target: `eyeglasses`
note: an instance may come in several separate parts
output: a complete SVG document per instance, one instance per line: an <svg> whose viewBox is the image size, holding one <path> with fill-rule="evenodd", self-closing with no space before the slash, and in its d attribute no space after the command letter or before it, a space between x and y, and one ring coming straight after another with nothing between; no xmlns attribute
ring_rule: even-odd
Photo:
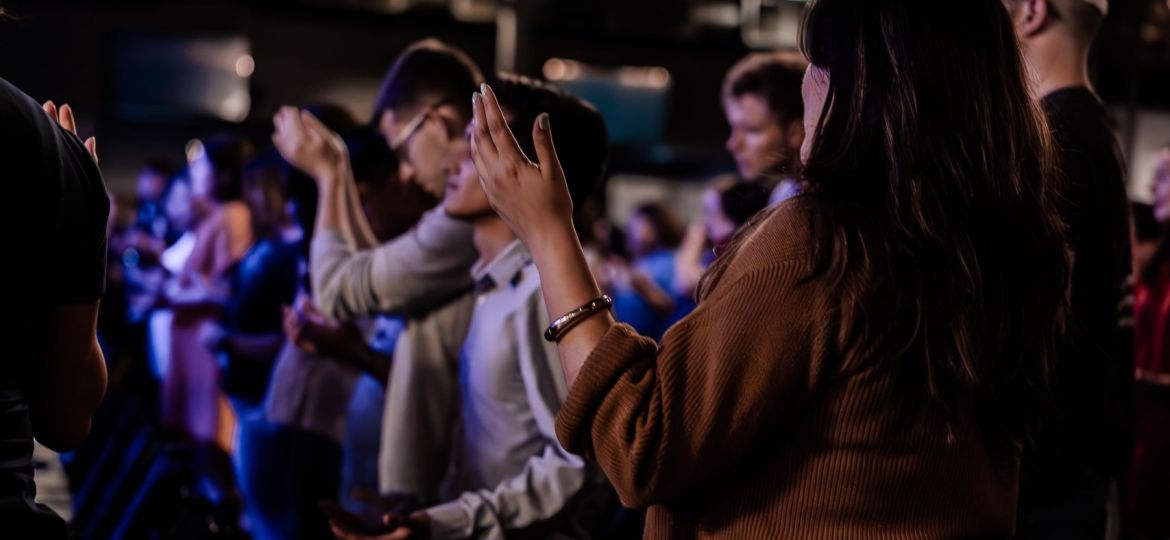
<svg viewBox="0 0 1170 540"><path fill-rule="evenodd" d="M404 158L405 149L410 141L421 129L429 118L437 113L438 109L443 106L450 104L447 102L440 102L424 108L417 113L406 125L395 134L391 143L391 149L400 155L400 158ZM452 133L458 131L449 120L439 115L439 119L443 126L448 140L452 139Z"/></svg>
<svg viewBox="0 0 1170 540"><path fill-rule="evenodd" d="M434 109L433 107L427 107L422 110L405 126L395 134L391 143L391 148L396 151L404 148L411 138L419 131Z"/></svg>

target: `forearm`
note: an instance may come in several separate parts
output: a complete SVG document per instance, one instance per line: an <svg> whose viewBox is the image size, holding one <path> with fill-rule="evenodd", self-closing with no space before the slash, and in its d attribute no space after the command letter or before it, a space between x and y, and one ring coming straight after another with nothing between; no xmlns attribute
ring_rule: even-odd
<svg viewBox="0 0 1170 540"><path fill-rule="evenodd" d="M379 241L372 229L367 219L358 194L356 182L351 172L342 179L342 206L344 210L343 223L343 232L358 249L369 249L378 245Z"/></svg>
<svg viewBox="0 0 1170 540"><path fill-rule="evenodd" d="M363 344L361 348L344 357L337 358L351 363L360 369L373 377L386 387L392 363L392 356L380 353Z"/></svg>
<svg viewBox="0 0 1170 540"><path fill-rule="evenodd" d="M550 321L554 320L602 295L589 268L575 232L570 223L546 228L547 233L529 246L541 277L542 290ZM590 317L565 334L558 344L558 350L567 385L571 388L587 358L614 323L612 315L607 312Z"/></svg>
<svg viewBox="0 0 1170 540"><path fill-rule="evenodd" d="M317 203L317 220L316 227L317 231L329 231L344 235L344 229L342 223L342 191L344 187L342 179L351 174L348 164L335 167L317 177L317 185L320 197Z"/></svg>
<svg viewBox="0 0 1170 540"><path fill-rule="evenodd" d="M432 523L432 538L437 540L460 538L501 538L509 536L508 532L552 529L549 522L563 512L573 499L587 489L587 468L584 460L559 449L546 448L539 454L531 458L519 475L504 480L492 489L485 489L463 493L455 500L426 509Z"/></svg>
<svg viewBox="0 0 1170 540"><path fill-rule="evenodd" d="M69 450L80 444L89 431L92 416L103 398L107 388L107 372L104 357L96 338L96 323L97 303L90 306L62 306L54 313L45 351L45 359L35 369L34 391L29 394L33 435L46 446L57 451Z"/></svg>

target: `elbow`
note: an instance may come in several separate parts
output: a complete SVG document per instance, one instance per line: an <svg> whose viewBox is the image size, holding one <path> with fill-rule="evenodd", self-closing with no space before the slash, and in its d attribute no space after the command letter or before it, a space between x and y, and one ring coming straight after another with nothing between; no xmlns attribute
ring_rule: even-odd
<svg viewBox="0 0 1170 540"><path fill-rule="evenodd" d="M339 296L337 288L324 280L313 280L312 302L319 312L330 318L341 320Z"/></svg>
<svg viewBox="0 0 1170 540"><path fill-rule="evenodd" d="M66 452L78 448L89 434L91 427L91 419L88 415L72 419L57 419L53 421L37 423L40 425L34 425L33 434L36 440L44 446L56 452Z"/></svg>
<svg viewBox="0 0 1170 540"><path fill-rule="evenodd" d="M619 468L607 469L603 467L623 505L633 509L644 509L654 505L663 503L671 497L668 491L670 487L665 484L660 469L633 456L629 456L620 464Z"/></svg>
<svg viewBox="0 0 1170 540"><path fill-rule="evenodd" d="M663 502L663 497L659 496L654 487L649 485L625 482L614 482L613 486L623 506L633 509L642 510L659 503Z"/></svg>
<svg viewBox="0 0 1170 540"><path fill-rule="evenodd" d="M30 400L31 425L34 438L43 445L57 452L72 450L81 445L90 432L92 418L105 396L108 378L102 353L95 341L87 363L75 373L54 377L55 384L50 385Z"/></svg>

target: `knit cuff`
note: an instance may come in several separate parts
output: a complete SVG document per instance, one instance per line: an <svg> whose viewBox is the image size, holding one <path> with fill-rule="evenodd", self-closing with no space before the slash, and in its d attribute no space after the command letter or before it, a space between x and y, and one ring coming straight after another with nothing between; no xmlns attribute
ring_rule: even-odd
<svg viewBox="0 0 1170 540"><path fill-rule="evenodd" d="M557 417L556 431L559 442L569 452L588 457L593 457L592 422L603 401L630 363L653 358L657 355L657 344L651 339L641 336L628 324L615 324L604 336L585 361Z"/></svg>

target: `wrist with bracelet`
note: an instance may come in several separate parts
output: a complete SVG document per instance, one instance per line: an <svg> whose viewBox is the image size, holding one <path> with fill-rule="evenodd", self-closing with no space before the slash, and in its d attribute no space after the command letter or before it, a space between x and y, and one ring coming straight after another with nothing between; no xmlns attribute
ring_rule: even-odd
<svg viewBox="0 0 1170 540"><path fill-rule="evenodd" d="M549 342L557 343L563 338L565 334L578 325L593 316L608 310L613 307L613 299L608 295L604 294L571 311L552 322L544 334L544 339Z"/></svg>

